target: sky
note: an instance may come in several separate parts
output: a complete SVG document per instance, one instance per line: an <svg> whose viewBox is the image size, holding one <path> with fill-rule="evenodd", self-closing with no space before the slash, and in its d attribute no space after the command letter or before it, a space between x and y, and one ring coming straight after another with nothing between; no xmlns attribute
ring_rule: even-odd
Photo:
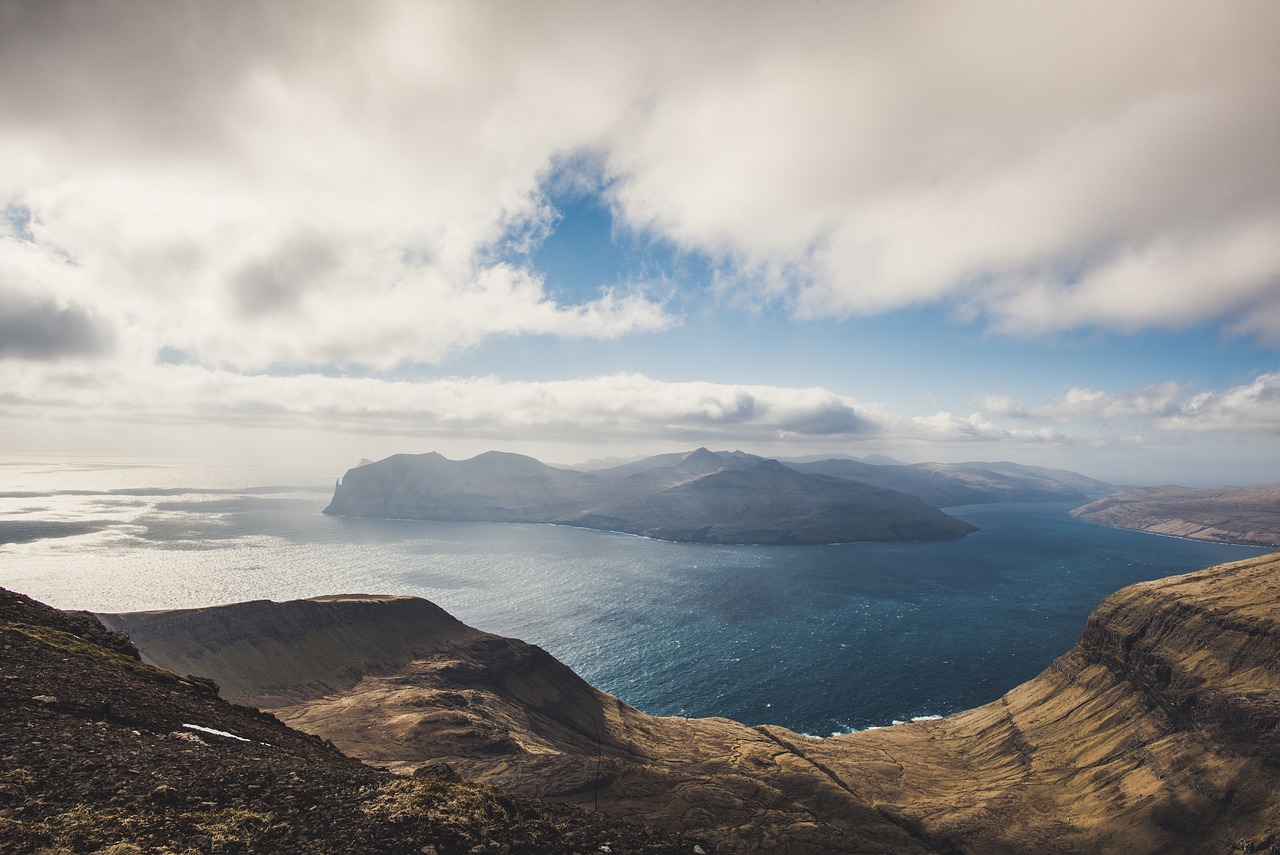
<svg viewBox="0 0 1280 855"><path fill-rule="evenodd" d="M0 0L0 439L8 453L305 458L334 476L364 457L435 450L458 459L496 447L562 463L707 447L776 456L885 454L904 461L1008 460L1068 468L1118 484L1280 482L1280 4L1268 2L651 2L212 2Z"/></svg>

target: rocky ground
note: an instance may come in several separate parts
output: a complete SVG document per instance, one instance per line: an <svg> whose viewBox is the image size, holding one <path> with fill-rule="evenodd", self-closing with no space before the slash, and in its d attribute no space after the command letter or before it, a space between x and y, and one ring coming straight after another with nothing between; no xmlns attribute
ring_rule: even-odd
<svg viewBox="0 0 1280 855"><path fill-rule="evenodd" d="M485 785L441 780L449 771L436 768L426 777L395 776L352 759L319 738L291 730L269 714L223 701L210 681L187 678L142 663L126 637L106 631L92 615L61 612L0 589L0 851L8 853L338 853L666 853L688 855L712 851L711 845L570 807L513 796Z"/></svg>

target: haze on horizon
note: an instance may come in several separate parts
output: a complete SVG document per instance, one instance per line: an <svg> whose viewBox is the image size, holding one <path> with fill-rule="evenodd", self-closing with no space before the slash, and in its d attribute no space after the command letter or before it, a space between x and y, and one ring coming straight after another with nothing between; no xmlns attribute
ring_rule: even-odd
<svg viewBox="0 0 1280 855"><path fill-rule="evenodd" d="M908 461L1008 460L1069 468L1115 483L1243 484L1280 481L1280 4L1239 2L709 3L470 2L78 3L63 0L9 0L0 4L0 423L9 453L305 457L335 475L362 457L433 450L459 458L497 447L560 463L706 447L774 456L883 453Z"/></svg>

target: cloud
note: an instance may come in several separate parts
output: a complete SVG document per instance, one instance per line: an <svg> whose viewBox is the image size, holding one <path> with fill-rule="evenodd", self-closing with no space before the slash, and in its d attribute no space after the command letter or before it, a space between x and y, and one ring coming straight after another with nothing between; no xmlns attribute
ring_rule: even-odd
<svg viewBox="0 0 1280 855"><path fill-rule="evenodd" d="M982 400L983 410L991 415L1061 423L1089 421L1109 425L1133 419L1150 420L1175 415L1181 408L1180 400L1187 398L1186 388L1176 382L1167 382L1112 394L1093 389L1073 387L1044 405L1026 408L1008 396L987 396Z"/></svg>
<svg viewBox="0 0 1280 855"><path fill-rule="evenodd" d="M114 420L124 415L148 423L248 425L258 429L322 426L336 432L432 437L463 436L499 441L550 439L581 442L717 439L729 443L773 442L779 439L857 439L880 434L891 420L877 408L823 389L688 382L666 382L631 373L549 382L514 382L493 377L453 378L416 382L315 375L287 376L247 375L189 364L157 364L144 371L98 373L99 368L51 369L41 373L0 368L0 386L12 390L8 410L55 418Z"/></svg>
<svg viewBox="0 0 1280 855"><path fill-rule="evenodd" d="M1243 385L1200 392L1174 382L1113 393L1076 387L1043 405L1027 406L1007 397L989 397L967 416L944 411L927 414L902 413L823 388L663 380L632 372L549 381L513 381L494 376L445 378L416 381L317 374L248 374L187 361L177 352L143 366L116 354L40 361L34 358L0 360L0 381L7 417L42 426L91 422L96 432L117 425L187 428L246 427L255 432L310 430L364 437L412 438L509 447L545 444L610 445L650 450L656 445L708 444L777 453L804 448L827 452L854 447L896 447L913 456L947 459L950 449L1019 448L1022 452L1183 448L1197 435L1273 441L1280 433L1280 372L1266 373Z"/></svg>
<svg viewBox="0 0 1280 855"><path fill-rule="evenodd" d="M742 13L730 36L713 37L677 87L663 89L615 142L610 162L623 175L615 194L629 217L723 260L730 289L786 305L802 316L847 316L939 301L1015 335L1099 325L1124 331L1248 318L1280 301L1274 286L1280 271L1280 179L1268 163L1280 144L1280 115L1271 107L1280 91L1280 59L1274 50L1280 19L1275 6L1235 6L1209 17L1193 3L980 4L940 8L926 4L842 4L811 10L760 4Z"/></svg>
<svg viewBox="0 0 1280 855"><path fill-rule="evenodd" d="M0 359L51 360L66 356L84 356L100 353L108 349L112 338L111 333L91 311L77 305L60 303L52 299L36 300L8 293L0 293Z"/></svg>
<svg viewBox="0 0 1280 855"><path fill-rule="evenodd" d="M1095 389L1073 388L1043 405L1028 407L1007 396L987 396L981 403L985 412L997 417L1075 425L1095 424L1111 427L1135 422L1150 431L1169 433L1234 433L1246 435L1280 435L1280 371L1260 374L1250 382L1218 391L1195 391L1186 385L1170 382L1119 392L1105 392ZM1144 434L1126 441L1145 442Z"/></svg>
<svg viewBox="0 0 1280 855"><path fill-rule="evenodd" d="M495 260L495 244L547 216L538 185L554 155L582 145L618 108L595 112L610 100L598 77L580 74L569 56L543 67L542 51L530 53L521 19L537 30L548 23L515 7L487 12L464 5L376 2L359 11L340 3L247 4L85 7L55 2L6 4L0 44L0 112L0 200L24 239L0 243L0 259L36 250L76 271L48 266L41 287L88 310L109 308L127 323L121 333L141 355L168 346L205 363L251 371L274 365L353 364L386 369L402 363L438 361L489 336L526 334L608 338L666 328L676 321L641 283L568 304L553 299L537 271Z"/></svg>
<svg viewBox="0 0 1280 855"><path fill-rule="evenodd" d="M1221 392L1203 392L1195 395L1180 408L1160 421L1159 425L1167 429L1200 432L1228 432L1280 436L1280 372L1271 372L1259 376L1250 383L1236 386Z"/></svg>
<svg viewBox="0 0 1280 855"><path fill-rule="evenodd" d="M643 285L569 305L557 301L537 271L499 258L502 240L543 235L550 220L541 182L574 153L593 152L621 224L711 258L724 299L783 307L801 317L863 315L937 301L1017 336L1098 325L1126 331L1212 321L1280 341L1280 175L1272 164L1280 143L1279 6L1256 2L1205 10L1194 2L1046 5L989 1L939 9L935 4L652 4L329 2L89 5L55 0L4 4L0 40L0 191L12 239L0 242L0 266L36 248L47 256L41 288L50 301L114 323L138 355L169 346L205 363L253 371L278 363L378 366L437 361L495 335L615 336L663 329L678 321Z"/></svg>
<svg viewBox="0 0 1280 855"><path fill-rule="evenodd" d="M1059 432L1051 428L1013 429L1004 428L991 421L980 412L971 413L968 417L960 417L946 411L941 411L930 416L915 416L902 426L900 433L904 438L936 443L982 444L1003 443L1068 445L1076 443L1076 438Z"/></svg>

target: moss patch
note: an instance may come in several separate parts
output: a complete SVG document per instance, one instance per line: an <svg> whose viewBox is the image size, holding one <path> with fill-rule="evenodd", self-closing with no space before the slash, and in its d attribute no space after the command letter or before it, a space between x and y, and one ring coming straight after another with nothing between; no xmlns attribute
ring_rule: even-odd
<svg viewBox="0 0 1280 855"><path fill-rule="evenodd" d="M140 661L83 639L78 636L52 628L18 624L14 624L1 628L5 631L21 635L46 646L65 653L99 660L121 668L127 669L157 681L192 685L191 681L185 679L174 673Z"/></svg>

